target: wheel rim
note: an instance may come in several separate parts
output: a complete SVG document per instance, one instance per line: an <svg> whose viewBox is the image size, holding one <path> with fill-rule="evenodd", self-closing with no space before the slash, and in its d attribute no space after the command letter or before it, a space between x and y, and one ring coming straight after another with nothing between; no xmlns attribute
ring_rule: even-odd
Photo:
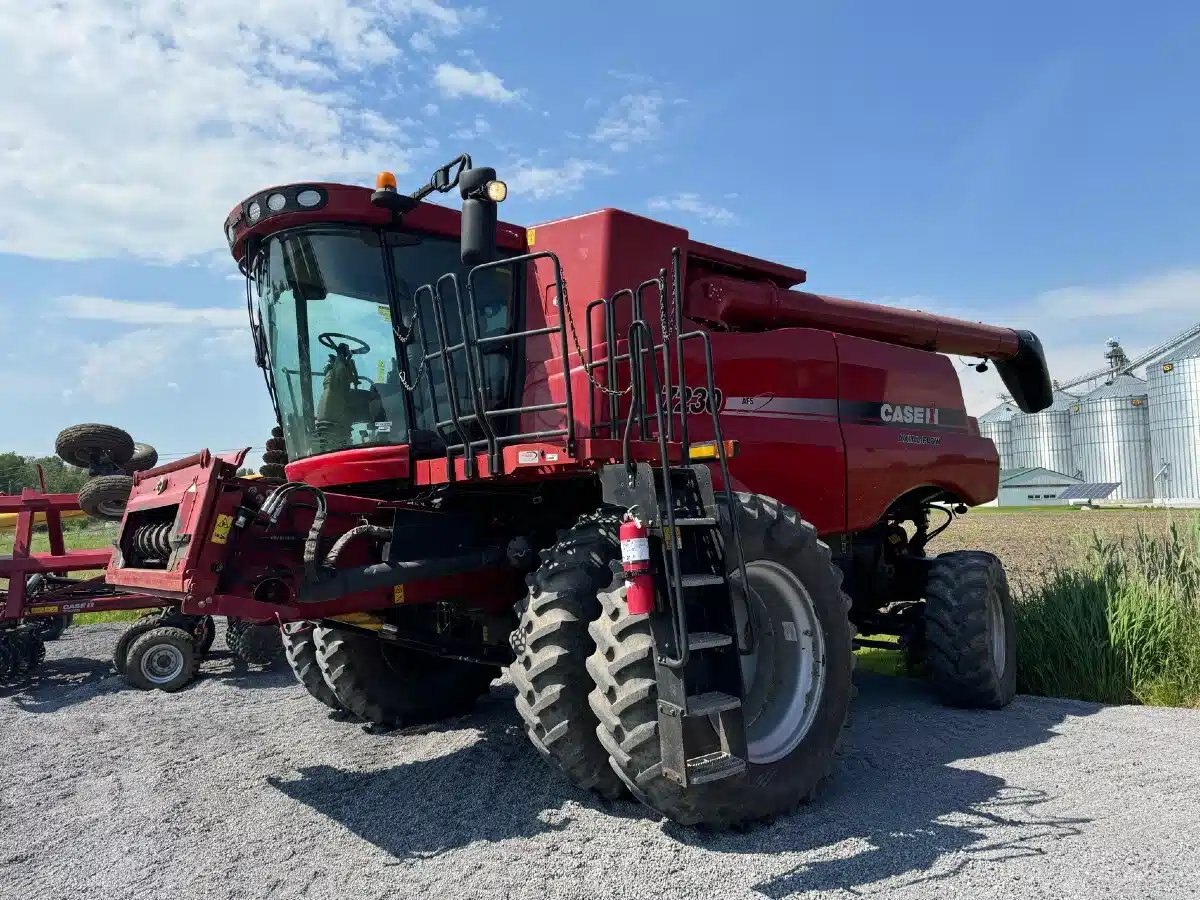
<svg viewBox="0 0 1200 900"><path fill-rule="evenodd" d="M999 593L992 589L987 595L987 615L991 654L994 668L997 674L1003 676L1007 661L1007 640L1002 602Z"/></svg>
<svg viewBox="0 0 1200 900"><path fill-rule="evenodd" d="M142 657L140 663L141 674L151 683L158 685L168 683L177 677L183 672L185 665L184 655L179 648L169 644L152 646Z"/></svg>
<svg viewBox="0 0 1200 900"><path fill-rule="evenodd" d="M746 565L750 589L749 607L754 633L754 651L740 657L745 695L743 706L749 761L755 764L773 763L791 753L803 740L813 724L823 696L826 674L824 637L811 595L793 572L776 562L758 559ZM746 603L737 602L739 632L744 633Z"/></svg>
<svg viewBox="0 0 1200 900"><path fill-rule="evenodd" d="M111 500L102 500L97 505L97 510L103 515L107 517L118 518L122 518L127 504L126 500L117 501Z"/></svg>

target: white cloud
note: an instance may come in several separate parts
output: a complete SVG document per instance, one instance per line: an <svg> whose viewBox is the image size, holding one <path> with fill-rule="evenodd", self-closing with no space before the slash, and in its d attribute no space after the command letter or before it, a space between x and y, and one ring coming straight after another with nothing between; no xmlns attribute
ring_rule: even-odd
<svg viewBox="0 0 1200 900"><path fill-rule="evenodd" d="M418 52L425 53L429 53L433 51L436 45L430 35L425 32L416 32L411 37L409 41L411 47Z"/></svg>
<svg viewBox="0 0 1200 900"><path fill-rule="evenodd" d="M111 340L95 344L85 349L78 368L78 391L93 401L104 404L112 404L123 400L133 389L150 385L160 386L166 383L163 376L174 356L184 350L187 342L182 331L164 329L139 329L125 333Z"/></svg>
<svg viewBox="0 0 1200 900"><path fill-rule="evenodd" d="M471 125L457 130L452 135L454 138L462 140L472 140L477 139L491 132L491 127L487 120L480 116L476 116Z"/></svg>
<svg viewBox="0 0 1200 900"><path fill-rule="evenodd" d="M222 247L221 225L230 208L249 193L281 179L365 179L386 160L390 169L407 172L416 150L387 125L385 101L370 95L366 100L340 87L352 78L375 77L393 80L406 63L397 41L418 30L452 35L481 18L479 13L428 0L214 0L190 4L159 0L74 0L69 4L36 3L0 18L0 52L9 71L21 72L20 89L6 92L0 112L0 193L5 199L5 214L0 220L0 251L43 258L72 259L127 255L174 263ZM49 217L47 209L65 209L69 214Z"/></svg>
<svg viewBox="0 0 1200 900"><path fill-rule="evenodd" d="M101 297L72 295L59 298L53 302L57 314L69 318L144 326L194 325L214 328L231 329L247 327L247 314L243 308L183 307L161 302L140 302Z"/></svg>
<svg viewBox="0 0 1200 900"><path fill-rule="evenodd" d="M423 113L427 116L434 116L438 114L439 110L439 106L435 103L427 103L423 108Z"/></svg>
<svg viewBox="0 0 1200 900"><path fill-rule="evenodd" d="M442 63L437 66L434 77L435 83L441 92L447 97L456 98L467 96L500 103L507 103L517 99L518 93L505 87L499 76L485 69L472 71L450 63Z"/></svg>
<svg viewBox="0 0 1200 900"><path fill-rule="evenodd" d="M981 317L993 324L1035 331L1043 342L1052 378L1063 383L1104 367L1104 342L1109 337L1118 337L1131 359L1192 326L1200 316L1200 269L1180 268L1108 285L1076 285L1042 291L1022 302L999 304ZM976 415L994 406L1003 387L992 366L986 375L958 366L969 413ZM969 312L927 297L898 298L890 304L973 320L981 318L978 311Z"/></svg>
<svg viewBox="0 0 1200 900"><path fill-rule="evenodd" d="M704 200L695 192L681 192L669 197L657 197L650 200L648 205L651 210L663 212L679 212L709 224L726 225L735 224L738 220L736 214L724 207Z"/></svg>
<svg viewBox="0 0 1200 900"><path fill-rule="evenodd" d="M1142 316L1152 313L1167 313L1190 310L1200 317L1200 269L1182 268L1116 285L1090 286L1073 286L1046 291L1038 296L1034 302L1036 307L1048 314L1063 318L1089 318L1097 315L1116 316Z"/></svg>
<svg viewBox="0 0 1200 900"><path fill-rule="evenodd" d="M603 116L592 133L593 140L607 145L613 150L619 152L627 151L634 145L650 142L658 138L662 130L662 123L659 112L663 102L662 94L656 92L625 95Z"/></svg>
<svg viewBox="0 0 1200 900"><path fill-rule="evenodd" d="M612 174L612 170L603 164L588 160L571 158L559 166L543 166L530 163L519 163L507 169L512 173L505 178L511 197L541 199L573 193L579 190L588 176Z"/></svg>

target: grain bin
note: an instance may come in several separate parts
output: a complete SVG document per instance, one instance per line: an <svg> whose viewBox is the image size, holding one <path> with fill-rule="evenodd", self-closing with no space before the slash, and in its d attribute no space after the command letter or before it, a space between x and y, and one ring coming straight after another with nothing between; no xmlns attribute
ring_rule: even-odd
<svg viewBox="0 0 1200 900"><path fill-rule="evenodd" d="M1153 473L1150 450L1150 404L1146 383L1132 375L1124 374L1084 396L1070 407L1071 442L1074 461L1085 481L1119 484L1108 499L1129 501L1150 500L1154 496Z"/></svg>
<svg viewBox="0 0 1200 900"><path fill-rule="evenodd" d="M1195 503L1200 500L1200 348L1192 356L1152 365L1147 368L1150 409L1149 425L1151 448L1151 461L1154 472L1155 498L1167 502Z"/></svg>
<svg viewBox="0 0 1200 900"><path fill-rule="evenodd" d="M1071 452L1070 407L1079 398L1062 390L1054 390L1052 405L1043 411L1035 414L1016 414L1011 421L1011 468L1043 467L1065 475L1076 475Z"/></svg>
<svg viewBox="0 0 1200 900"><path fill-rule="evenodd" d="M1010 403L1002 403L978 417L979 433L992 440L998 452L1001 470L1014 468L1012 461L1011 420L1018 412L1018 408Z"/></svg>

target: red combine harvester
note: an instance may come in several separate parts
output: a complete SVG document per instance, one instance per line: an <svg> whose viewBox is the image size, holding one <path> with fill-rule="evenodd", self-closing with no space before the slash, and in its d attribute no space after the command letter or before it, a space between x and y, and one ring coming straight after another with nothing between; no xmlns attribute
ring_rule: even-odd
<svg viewBox="0 0 1200 900"><path fill-rule="evenodd" d="M184 612L283 621L290 660L300 681L322 702L383 726L435 719L467 708L506 666L530 742L578 785L612 797L628 792L677 822L731 825L792 809L827 775L849 709L853 634L902 634L911 654L928 658L937 690L952 704L999 708L1014 696L1015 672L1011 600L1000 561L978 551L927 556L926 545L957 513L997 495L998 454L967 413L949 353L992 360L1019 406L1033 412L1050 403L1050 379L1034 334L798 291L805 272L694 241L683 229L607 209L526 229L496 222L505 184L464 156L435 172L430 184L409 197L383 172L376 188L303 183L267 189L236 206L225 225L232 254L245 276L254 344L285 437L268 464L286 459L285 480L237 478L240 456L199 455L137 475L107 581L181 604ZM421 200L455 187L462 197L462 214Z"/></svg>

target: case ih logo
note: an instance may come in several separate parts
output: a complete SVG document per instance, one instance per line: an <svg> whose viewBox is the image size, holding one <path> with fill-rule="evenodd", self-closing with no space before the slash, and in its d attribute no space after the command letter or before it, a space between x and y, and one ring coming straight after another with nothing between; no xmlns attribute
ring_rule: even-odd
<svg viewBox="0 0 1200 900"><path fill-rule="evenodd" d="M880 407L879 416L882 421L892 423L940 425L940 410L935 407L925 407L906 405L895 405L884 403Z"/></svg>

